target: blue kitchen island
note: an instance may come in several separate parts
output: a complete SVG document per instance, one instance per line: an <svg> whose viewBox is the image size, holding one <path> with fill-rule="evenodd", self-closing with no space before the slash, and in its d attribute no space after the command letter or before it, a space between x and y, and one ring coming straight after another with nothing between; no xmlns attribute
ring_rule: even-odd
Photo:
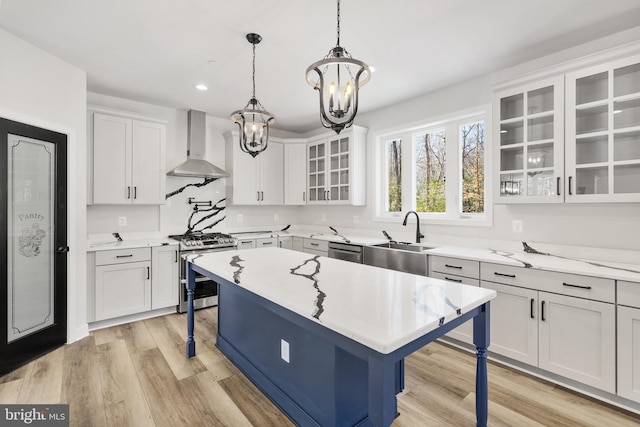
<svg viewBox="0 0 640 427"><path fill-rule="evenodd" d="M476 391L477 426L486 426L488 413L486 351L489 344L489 301L496 296L495 291L278 248L262 248L237 251L226 251L189 256L187 280L189 302L187 356L195 356L193 297L196 271L218 282L219 296L217 346L241 371L296 423L303 426L389 426L398 414L396 396L404 387L404 358L425 345L472 318L474 325L474 342L477 348Z"/></svg>

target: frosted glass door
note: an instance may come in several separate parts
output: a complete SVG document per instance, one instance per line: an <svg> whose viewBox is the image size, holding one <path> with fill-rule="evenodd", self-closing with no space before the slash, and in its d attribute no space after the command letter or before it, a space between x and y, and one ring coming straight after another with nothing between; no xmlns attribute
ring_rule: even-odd
<svg viewBox="0 0 640 427"><path fill-rule="evenodd" d="M54 321L54 269L55 245L53 233L54 227L55 169L56 147L53 143L9 135L8 153L7 242L7 307L8 311L7 326L7 343L39 331L52 325Z"/></svg>

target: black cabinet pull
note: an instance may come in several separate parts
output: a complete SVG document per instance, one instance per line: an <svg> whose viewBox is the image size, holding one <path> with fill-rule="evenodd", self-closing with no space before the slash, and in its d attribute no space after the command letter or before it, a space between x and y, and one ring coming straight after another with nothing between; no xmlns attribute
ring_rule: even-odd
<svg viewBox="0 0 640 427"><path fill-rule="evenodd" d="M258 190L256 193L256 200L259 201L260 201L260 193Z"/></svg>
<svg viewBox="0 0 640 427"><path fill-rule="evenodd" d="M319 246L319 244L317 243L310 243L311 246Z"/></svg>
<svg viewBox="0 0 640 427"><path fill-rule="evenodd" d="M303 201L307 202L306 201L306 192L303 191Z"/></svg>
<svg viewBox="0 0 640 427"><path fill-rule="evenodd" d="M443 278L448 281L456 282L458 283L462 283L462 280L460 279L456 279L447 277Z"/></svg>
<svg viewBox="0 0 640 427"><path fill-rule="evenodd" d="M557 177L557 195L561 195L560 187L561 179L560 177Z"/></svg>
<svg viewBox="0 0 640 427"><path fill-rule="evenodd" d="M150 267L147 266L146 268L147 270L147 280L151 279L150 278Z"/></svg>
<svg viewBox="0 0 640 427"><path fill-rule="evenodd" d="M173 252L175 252L175 261L177 264L178 260L178 252L177 250Z"/></svg>
<svg viewBox="0 0 640 427"><path fill-rule="evenodd" d="M133 254L130 254L126 255L117 255L116 258L126 258L133 257Z"/></svg>
<svg viewBox="0 0 640 427"><path fill-rule="evenodd" d="M515 274L507 274L496 272L494 272L494 275L499 276L513 278L517 277L516 276Z"/></svg>
<svg viewBox="0 0 640 427"><path fill-rule="evenodd" d="M127 186L127 199L130 199L131 197L131 187L129 186Z"/></svg>
<svg viewBox="0 0 640 427"><path fill-rule="evenodd" d="M582 289L589 290L593 289L591 288L593 287L589 286L570 284L565 282L563 282L563 286Z"/></svg>
<svg viewBox="0 0 640 427"><path fill-rule="evenodd" d="M133 197L135 200L137 197L137 186L134 186Z"/></svg>
<svg viewBox="0 0 640 427"><path fill-rule="evenodd" d="M239 243L245 244L253 242L250 240L245 240L247 241L242 241Z"/></svg>
<svg viewBox="0 0 640 427"><path fill-rule="evenodd" d="M462 266L458 266L454 265L445 264L445 267L450 268L458 269L462 269Z"/></svg>
<svg viewBox="0 0 640 427"><path fill-rule="evenodd" d="M572 176L569 176L568 179L568 194L571 195L572 195Z"/></svg>
<svg viewBox="0 0 640 427"><path fill-rule="evenodd" d="M534 308L535 300L532 298L531 297L530 304L530 315L531 319L534 319Z"/></svg>
<svg viewBox="0 0 640 427"><path fill-rule="evenodd" d="M265 245L270 245L274 242L271 241L267 241L269 242L262 242L263 247Z"/></svg>
<svg viewBox="0 0 640 427"><path fill-rule="evenodd" d="M542 301L541 306L541 320L543 321L547 320L545 318L545 301Z"/></svg>

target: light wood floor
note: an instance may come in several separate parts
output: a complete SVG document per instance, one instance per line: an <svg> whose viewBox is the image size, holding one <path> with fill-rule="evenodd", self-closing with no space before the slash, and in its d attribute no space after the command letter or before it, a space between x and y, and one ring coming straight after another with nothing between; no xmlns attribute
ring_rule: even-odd
<svg viewBox="0 0 640 427"><path fill-rule="evenodd" d="M70 403L70 417L72 426L190 426L293 426L291 422L242 375L215 347L217 308L196 311L197 357L190 359L185 358L186 315L174 314L96 331L85 339L58 349L15 371L0 378L0 403ZM472 355L439 343L432 343L406 359L406 388L398 397L400 415L392 426L475 426L475 359ZM489 425L494 426L522 427L527 426L598 426L640 426L640 417L600 403L554 385L489 362Z"/></svg>

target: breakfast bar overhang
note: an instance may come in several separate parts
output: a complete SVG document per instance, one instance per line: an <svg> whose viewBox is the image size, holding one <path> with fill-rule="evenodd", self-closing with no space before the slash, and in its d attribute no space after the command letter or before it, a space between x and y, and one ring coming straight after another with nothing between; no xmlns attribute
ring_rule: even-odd
<svg viewBox="0 0 640 427"><path fill-rule="evenodd" d="M187 286L189 299L187 357L195 356L193 296L196 271L218 282L219 294L217 346L257 387L298 424L304 426L389 426L398 414L396 396L404 387L404 358L468 320L473 319L475 344L477 349L476 386L476 414L478 426L486 426L488 414L486 351L489 344L489 301L495 297L495 291L277 248L263 248L195 255L188 259Z"/></svg>

